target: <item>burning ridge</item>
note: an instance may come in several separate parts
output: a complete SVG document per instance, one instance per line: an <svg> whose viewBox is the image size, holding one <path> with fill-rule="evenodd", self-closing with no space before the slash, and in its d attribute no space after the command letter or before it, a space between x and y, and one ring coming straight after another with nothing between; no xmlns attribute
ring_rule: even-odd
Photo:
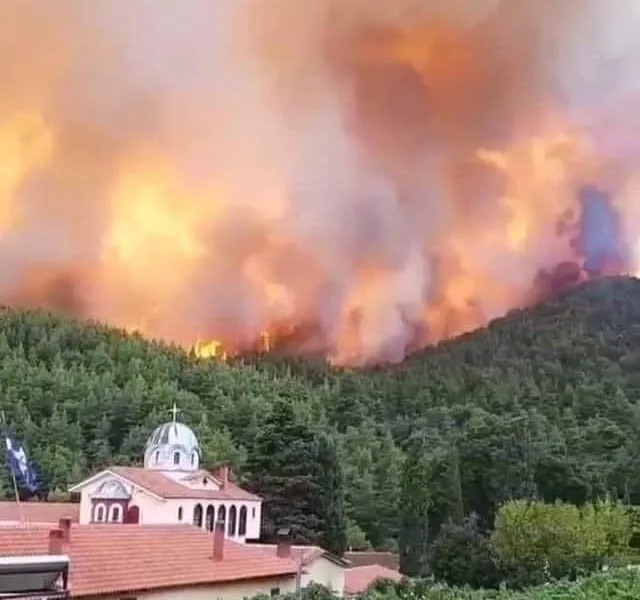
<svg viewBox="0 0 640 600"><path fill-rule="evenodd" d="M171 3L57 0L55 7L32 0L8 1L0 6L0 288L0 303L66 312L175 342L205 357L257 350L323 354L336 364L361 365L402 360L410 352L481 326L512 308L531 305L588 279L637 272L640 206L636 192L638 153L634 110L640 62L635 41L640 15L634 3L557 0L552 10L534 0L461 2L454 0L363 1L311 0L220 0L175 6Z"/></svg>

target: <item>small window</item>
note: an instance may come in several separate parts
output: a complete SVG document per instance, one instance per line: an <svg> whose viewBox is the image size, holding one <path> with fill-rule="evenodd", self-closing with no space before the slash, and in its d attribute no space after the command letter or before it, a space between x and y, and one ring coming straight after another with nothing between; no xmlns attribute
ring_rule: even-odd
<svg viewBox="0 0 640 600"><path fill-rule="evenodd" d="M173 459L173 464L175 465L179 465L180 463L180 452L174 452Z"/></svg>
<svg viewBox="0 0 640 600"><path fill-rule="evenodd" d="M215 512L215 508L213 505L209 505L206 510L205 529L208 531L212 532L214 529Z"/></svg>
<svg viewBox="0 0 640 600"><path fill-rule="evenodd" d="M178 520L181 521L182 521L183 517L183 508L181 505L178 509Z"/></svg>
<svg viewBox="0 0 640 600"><path fill-rule="evenodd" d="M252 519L255 519L256 515L256 511L255 507L252 507L251 515Z"/></svg>
<svg viewBox="0 0 640 600"><path fill-rule="evenodd" d="M193 519L193 524L198 527L202 527L203 517L203 509L201 504L197 504L194 508Z"/></svg>
<svg viewBox="0 0 640 600"><path fill-rule="evenodd" d="M119 522L120 518L120 507L116 505L113 505L111 509L111 521L114 522Z"/></svg>
<svg viewBox="0 0 640 600"><path fill-rule="evenodd" d="M276 587L275 588L271 588L270 592L270 596L279 596L280 594L280 588Z"/></svg>
<svg viewBox="0 0 640 600"><path fill-rule="evenodd" d="M103 522L105 518L105 507L102 505L100 505L96 508L95 519L98 522Z"/></svg>
<svg viewBox="0 0 640 600"><path fill-rule="evenodd" d="M228 521L228 536L236 536L237 516L237 509L235 505L231 505L228 516L229 516Z"/></svg>
<svg viewBox="0 0 640 600"><path fill-rule="evenodd" d="M158 464L159 462L160 457L160 453L161 452L157 451L155 453L155 463Z"/></svg>
<svg viewBox="0 0 640 600"><path fill-rule="evenodd" d="M196 455L194 452L191 456L191 466L194 466L195 464Z"/></svg>
<svg viewBox="0 0 640 600"><path fill-rule="evenodd" d="M242 537L246 536L247 520L247 510L246 506L241 506L239 513L238 526L238 535Z"/></svg>

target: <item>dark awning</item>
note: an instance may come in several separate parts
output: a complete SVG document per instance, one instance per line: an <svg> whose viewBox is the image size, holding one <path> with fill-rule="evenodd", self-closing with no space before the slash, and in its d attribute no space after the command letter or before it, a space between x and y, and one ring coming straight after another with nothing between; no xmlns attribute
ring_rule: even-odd
<svg viewBox="0 0 640 600"><path fill-rule="evenodd" d="M45 597L55 599L65 599L70 597L68 589L69 557L65 555L26 556L12 557L0 556L0 600L32 598L36 599Z"/></svg>

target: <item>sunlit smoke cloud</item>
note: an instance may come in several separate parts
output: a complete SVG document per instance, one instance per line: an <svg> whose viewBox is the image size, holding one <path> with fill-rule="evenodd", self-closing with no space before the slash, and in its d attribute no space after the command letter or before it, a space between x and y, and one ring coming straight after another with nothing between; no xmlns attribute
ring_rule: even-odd
<svg viewBox="0 0 640 600"><path fill-rule="evenodd" d="M0 5L0 296L4 302L67 311L190 346L197 341L218 340L229 352L276 344L290 352L321 352L337 363L358 364L401 360L409 351L479 326L515 306L522 306L597 274L637 270L626 249L636 250L640 238L635 104L640 86L640 0L559 0L543 7L539 1L383 0L185 0L179 4L152 0L49 0L7 0Z"/></svg>

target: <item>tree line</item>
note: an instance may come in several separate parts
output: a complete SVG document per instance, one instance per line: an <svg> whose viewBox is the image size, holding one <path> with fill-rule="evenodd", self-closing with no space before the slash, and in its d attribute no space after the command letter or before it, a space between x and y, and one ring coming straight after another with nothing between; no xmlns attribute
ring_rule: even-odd
<svg viewBox="0 0 640 600"><path fill-rule="evenodd" d="M492 529L499 506L518 497L581 504L604 497L640 504L640 281L621 278L587 283L563 297L528 310L515 311L483 329L418 353L398 365L359 370L332 369L322 360L284 356L276 349L268 355L245 356L228 362L202 360L171 345L154 342L97 323L83 323L42 312L7 309L0 312L0 408L40 466L53 494L62 494L69 485L110 464L140 464L147 435L169 417L168 410L175 400L181 410L181 419L194 428L203 448L205 466L229 464L243 484L267 496L265 535L293 522L303 539L328 543L333 549L398 549L399 532L426 511L423 535L432 544L447 523L474 514L481 531ZM0 493L9 498L12 490L6 477L0 481ZM324 515L331 515L337 531L326 531ZM416 507L413 518L406 507Z"/></svg>

